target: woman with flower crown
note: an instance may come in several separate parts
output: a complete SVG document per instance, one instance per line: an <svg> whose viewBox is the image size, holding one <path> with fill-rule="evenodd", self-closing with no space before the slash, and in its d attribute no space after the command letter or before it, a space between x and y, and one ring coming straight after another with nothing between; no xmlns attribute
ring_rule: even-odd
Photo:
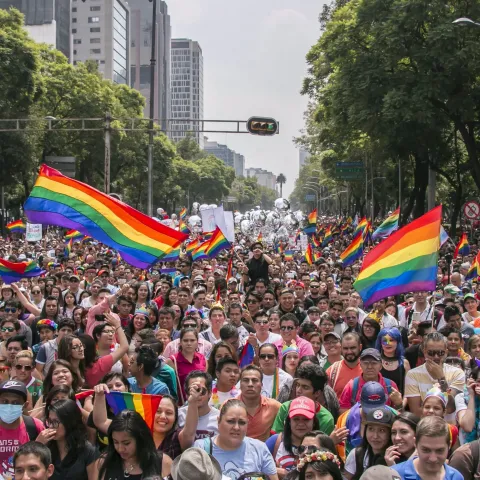
<svg viewBox="0 0 480 480"><path fill-rule="evenodd" d="M339 458L333 453L331 451L322 449L306 455L300 460L297 466L298 476L298 480L343 480L341 469L341 464Z"/></svg>

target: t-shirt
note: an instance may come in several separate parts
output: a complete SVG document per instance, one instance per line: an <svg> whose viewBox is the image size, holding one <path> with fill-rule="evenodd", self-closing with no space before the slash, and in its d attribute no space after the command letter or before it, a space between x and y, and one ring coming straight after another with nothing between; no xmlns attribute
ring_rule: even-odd
<svg viewBox="0 0 480 480"><path fill-rule="evenodd" d="M352 398L354 385L355 380L350 380L345 387L339 400L340 405L340 409L350 409L356 402L360 401L361 393L363 387L366 383L362 376L360 376L358 382L355 399ZM384 377L379 373L378 379L378 383L380 383L384 389L386 396L387 400L386 404L391 405L389 396L391 392L387 387ZM396 390L399 390L395 382L391 381L390 386Z"/></svg>
<svg viewBox="0 0 480 480"><path fill-rule="evenodd" d="M33 377L32 378L28 385L27 386L27 390L30 394L32 398L32 405L35 405L40 396L42 395L43 391L43 382Z"/></svg>
<svg viewBox="0 0 480 480"><path fill-rule="evenodd" d="M85 480L87 478L87 466L91 465L98 457L98 452L87 440L84 449L80 452L68 452L65 458L62 460L58 457L54 462L55 469L53 474L50 478L50 480L62 480L66 479L71 480Z"/></svg>
<svg viewBox="0 0 480 480"><path fill-rule="evenodd" d="M477 441L463 445L454 452L449 461L449 466L457 470L458 470L465 480L477 480L480 476L480 465L474 465L474 453L472 450L475 448L479 448L477 439Z"/></svg>
<svg viewBox="0 0 480 480"><path fill-rule="evenodd" d="M205 415L199 417L196 431L195 440L202 439L208 437L212 437L218 434L218 417L220 412L215 408L211 407L209 412ZM178 426L183 429L184 426L188 407L184 406L179 409L178 414Z"/></svg>
<svg viewBox="0 0 480 480"><path fill-rule="evenodd" d="M40 346L38 353L36 357L36 364L44 364L43 375L44 379L47 374L52 363L57 359L58 355L58 342L54 339L48 341Z"/></svg>
<svg viewBox="0 0 480 480"><path fill-rule="evenodd" d="M357 377L362 375L362 370L359 362L352 368L348 366L344 360L335 363L329 367L326 371L329 380L329 384L333 389L339 399L347 383L351 380Z"/></svg>
<svg viewBox="0 0 480 480"><path fill-rule="evenodd" d="M283 440L281 440L279 445L274 459L277 466L290 472L296 465L296 461L297 447L292 445L292 453L286 450ZM279 434L275 434L266 441L267 446L272 455L274 454L275 446L278 440Z"/></svg>
<svg viewBox="0 0 480 480"><path fill-rule="evenodd" d="M140 388L137 384L137 379L133 378L128 378L131 388L132 393L153 394L170 394L169 390L166 384L157 379L152 376L152 382L145 388Z"/></svg>
<svg viewBox="0 0 480 480"><path fill-rule="evenodd" d="M413 463L415 459L409 459L408 461L401 463L397 465L393 465L391 468L398 472L402 479L415 480L423 480L417 473ZM444 480L464 480L464 476L458 471L450 466L446 464L444 465L445 473Z"/></svg>
<svg viewBox="0 0 480 480"><path fill-rule="evenodd" d="M15 429L6 429L0 426L0 475L3 475L5 480L12 480L14 475L13 464L13 456L20 446L26 443L30 440L24 423L22 419L19 427ZM44 425L40 420L33 418L37 428L37 432L44 430Z"/></svg>
<svg viewBox="0 0 480 480"><path fill-rule="evenodd" d="M268 398L274 398L272 395L273 391L274 381L275 375L265 375L264 373L263 378L261 395ZM293 383L293 377L282 369L278 369L278 392L280 392L285 385L290 389Z"/></svg>
<svg viewBox="0 0 480 480"><path fill-rule="evenodd" d="M113 358L111 354L105 356L100 358L90 367L86 369L85 374L85 378L86 382L92 389L95 385L99 384L101 380L105 375L111 371L113 364Z"/></svg>
<svg viewBox="0 0 480 480"><path fill-rule="evenodd" d="M211 445L213 457L219 462L222 471L224 475L232 480L236 480L245 473L256 472L260 472L267 475L276 475L276 468L274 460L265 443L248 437L245 437L240 447L235 450L224 450L218 447L215 443L215 437L211 440L202 439L196 441L193 446L200 448L208 452L210 451L210 441Z"/></svg>
<svg viewBox="0 0 480 480"><path fill-rule="evenodd" d="M282 339L281 335L271 332L269 332L269 334L267 338L264 342L261 342L257 337L258 346L261 346L266 343L270 343L274 344L274 343L282 340Z"/></svg>

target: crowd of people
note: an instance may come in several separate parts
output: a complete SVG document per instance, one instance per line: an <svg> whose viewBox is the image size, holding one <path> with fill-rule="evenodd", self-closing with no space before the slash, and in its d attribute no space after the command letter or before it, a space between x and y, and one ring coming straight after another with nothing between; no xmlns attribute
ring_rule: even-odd
<svg viewBox="0 0 480 480"><path fill-rule="evenodd" d="M310 265L299 250L291 261L264 243L240 237L233 251L225 251L216 258L195 261L184 251L176 262L158 264L147 271L129 266L105 246L94 241L73 243L72 251L66 256L61 232L51 230L40 243L27 243L21 239L0 240L0 255L13 262L34 259L46 274L0 286L0 480L54 479L91 480L166 478L177 480L250 480L431 479L480 479L480 283L464 281L476 251L451 263L442 251L439 256L437 289L431 292L419 291L382 299L366 309L353 286L362 262L345 267L337 258L343 247L340 240L319 251L319 260ZM135 410L115 412L107 400L112 392L162 395L152 426Z"/></svg>

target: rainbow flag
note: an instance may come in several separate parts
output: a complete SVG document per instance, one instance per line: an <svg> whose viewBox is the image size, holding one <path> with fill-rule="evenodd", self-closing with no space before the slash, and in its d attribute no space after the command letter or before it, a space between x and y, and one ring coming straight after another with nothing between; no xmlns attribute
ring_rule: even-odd
<svg viewBox="0 0 480 480"><path fill-rule="evenodd" d="M81 182L69 178L47 165L42 165L39 175L29 197L24 206L25 214L30 222L53 225L80 230L84 235L89 235L106 245L120 252L124 260L134 267L146 269L155 263L185 240L187 236L158 222L128 205Z"/></svg>
<svg viewBox="0 0 480 480"><path fill-rule="evenodd" d="M418 291L433 291L436 286L440 228L442 216L441 206L438 206L399 230L386 239L369 252L363 261L362 269L355 283L354 287L362 298L366 307L377 300L407 292Z"/></svg>
<svg viewBox="0 0 480 480"><path fill-rule="evenodd" d="M313 254L314 262L318 261L321 257L321 253L315 250L313 250Z"/></svg>
<svg viewBox="0 0 480 480"><path fill-rule="evenodd" d="M281 242L277 245L276 250L278 254L282 254L284 251L284 247L282 242Z"/></svg>
<svg viewBox="0 0 480 480"><path fill-rule="evenodd" d="M172 262L176 261L179 257L181 252L181 248L179 246L171 251L161 259L164 262Z"/></svg>
<svg viewBox="0 0 480 480"><path fill-rule="evenodd" d="M284 254L284 261L293 261L293 255L294 255L292 250L286 250Z"/></svg>
<svg viewBox="0 0 480 480"><path fill-rule="evenodd" d="M367 221L367 225L365 229L364 230L362 235L357 235L363 237L364 244L366 244L373 243L372 236L373 229L372 228L370 221ZM355 236L354 239L356 238Z"/></svg>
<svg viewBox="0 0 480 480"><path fill-rule="evenodd" d="M359 222L354 231L353 235L354 237L360 232L362 232L362 234L364 230L367 226L368 222L365 216Z"/></svg>
<svg viewBox="0 0 480 480"><path fill-rule="evenodd" d="M325 235L322 243L322 247L326 247L333 239L333 235L330 226L326 229Z"/></svg>
<svg viewBox="0 0 480 480"><path fill-rule="evenodd" d="M218 226L213 234L212 238L210 239L208 248L207 248L206 253L211 259L218 255L221 251L225 249L230 249L231 245L226 238Z"/></svg>
<svg viewBox="0 0 480 480"><path fill-rule="evenodd" d="M187 214L187 209L184 207L180 210L179 214L179 218L182 220L184 220L186 218Z"/></svg>
<svg viewBox="0 0 480 480"><path fill-rule="evenodd" d="M440 233L440 246L443 246L450 238L443 226L441 226Z"/></svg>
<svg viewBox="0 0 480 480"><path fill-rule="evenodd" d="M233 276L233 253L230 257L227 268L226 278L227 280Z"/></svg>
<svg viewBox="0 0 480 480"><path fill-rule="evenodd" d="M317 221L317 209L314 209L308 216L308 223L311 224L316 225Z"/></svg>
<svg viewBox="0 0 480 480"><path fill-rule="evenodd" d="M140 414L152 431L155 416L162 397L161 395L154 395L137 393L121 392L111 392L106 395L107 402L115 415L126 409L132 410Z"/></svg>
<svg viewBox="0 0 480 480"><path fill-rule="evenodd" d="M372 236L373 241L380 238L386 238L393 232L398 229L398 225L400 213L400 207L399 207L387 217L384 221L375 231Z"/></svg>
<svg viewBox="0 0 480 480"><path fill-rule="evenodd" d="M300 241L300 237L301 233L300 230L297 230L295 237L295 242L296 242Z"/></svg>
<svg viewBox="0 0 480 480"><path fill-rule="evenodd" d="M64 251L64 256L68 258L71 253L72 249L73 242L73 238L69 238L71 239L66 243Z"/></svg>
<svg viewBox="0 0 480 480"><path fill-rule="evenodd" d="M5 283L10 283L18 281L23 278L27 278L36 277L44 274L46 272L40 268L37 263L32 260L27 262L10 262L6 260L0 258L0 276Z"/></svg>
<svg viewBox="0 0 480 480"><path fill-rule="evenodd" d="M363 248L364 242L362 235L360 235L355 238L347 248L341 253L340 258L343 262L344 267L353 263L362 256L363 252Z"/></svg>
<svg viewBox="0 0 480 480"><path fill-rule="evenodd" d="M173 276L175 276L177 269L175 268L162 268L161 270L160 268L160 273L163 274L167 274Z"/></svg>
<svg viewBox="0 0 480 480"><path fill-rule="evenodd" d="M186 235L190 235L190 230L186 224L181 220L179 224L179 231L184 234Z"/></svg>
<svg viewBox="0 0 480 480"><path fill-rule="evenodd" d="M209 246L210 241L206 241L197 246L192 252L192 258L194 261L209 258L209 256L206 252Z"/></svg>
<svg viewBox="0 0 480 480"><path fill-rule="evenodd" d="M91 236L85 235L87 236L84 236L81 240L82 243L87 241L91 241L93 240Z"/></svg>
<svg viewBox="0 0 480 480"><path fill-rule="evenodd" d="M263 242L263 237L262 232L259 232L257 239L257 242Z"/></svg>
<svg viewBox="0 0 480 480"><path fill-rule="evenodd" d="M315 235L312 236L312 241L313 245L317 248L319 248L321 247L321 243L317 236Z"/></svg>
<svg viewBox="0 0 480 480"><path fill-rule="evenodd" d="M465 280L471 280L479 276L480 276L480 252L479 252L474 259L465 277Z"/></svg>
<svg viewBox="0 0 480 480"><path fill-rule="evenodd" d="M77 230L76 230L70 229L72 230L68 230L64 236L65 239L79 238L84 236L83 233L82 233Z"/></svg>
<svg viewBox="0 0 480 480"><path fill-rule="evenodd" d="M311 224L304 228L303 231L306 235L312 235L316 233L316 226L315 224Z"/></svg>
<svg viewBox="0 0 480 480"><path fill-rule="evenodd" d="M192 241L185 247L186 252L191 254L199 245L200 243L198 239L196 239Z"/></svg>
<svg viewBox="0 0 480 480"><path fill-rule="evenodd" d="M454 259L458 257L458 255L465 256L469 254L470 250L470 248L468 242L467 234L464 232L461 237L458 244L457 245L454 254Z"/></svg>
<svg viewBox="0 0 480 480"><path fill-rule="evenodd" d="M305 255L305 259L309 265L312 265L314 262L314 255L312 245L309 243L306 250Z"/></svg>
<svg viewBox="0 0 480 480"><path fill-rule="evenodd" d="M251 364L252 364L255 356L255 352L254 348L251 344L247 342L243 348L242 352L239 359L239 367L242 368Z"/></svg>
<svg viewBox="0 0 480 480"><path fill-rule="evenodd" d="M25 233L26 229L26 226L22 220L17 220L6 225L6 227L9 231L11 233Z"/></svg>

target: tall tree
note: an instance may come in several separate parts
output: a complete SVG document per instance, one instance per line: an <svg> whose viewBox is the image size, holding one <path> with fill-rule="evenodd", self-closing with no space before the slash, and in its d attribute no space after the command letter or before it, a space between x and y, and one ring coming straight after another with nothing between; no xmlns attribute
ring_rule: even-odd
<svg viewBox="0 0 480 480"><path fill-rule="evenodd" d="M281 173L277 176L276 181L276 183L280 185L280 197L283 197L283 186L286 182L287 180L284 174L282 173Z"/></svg>

